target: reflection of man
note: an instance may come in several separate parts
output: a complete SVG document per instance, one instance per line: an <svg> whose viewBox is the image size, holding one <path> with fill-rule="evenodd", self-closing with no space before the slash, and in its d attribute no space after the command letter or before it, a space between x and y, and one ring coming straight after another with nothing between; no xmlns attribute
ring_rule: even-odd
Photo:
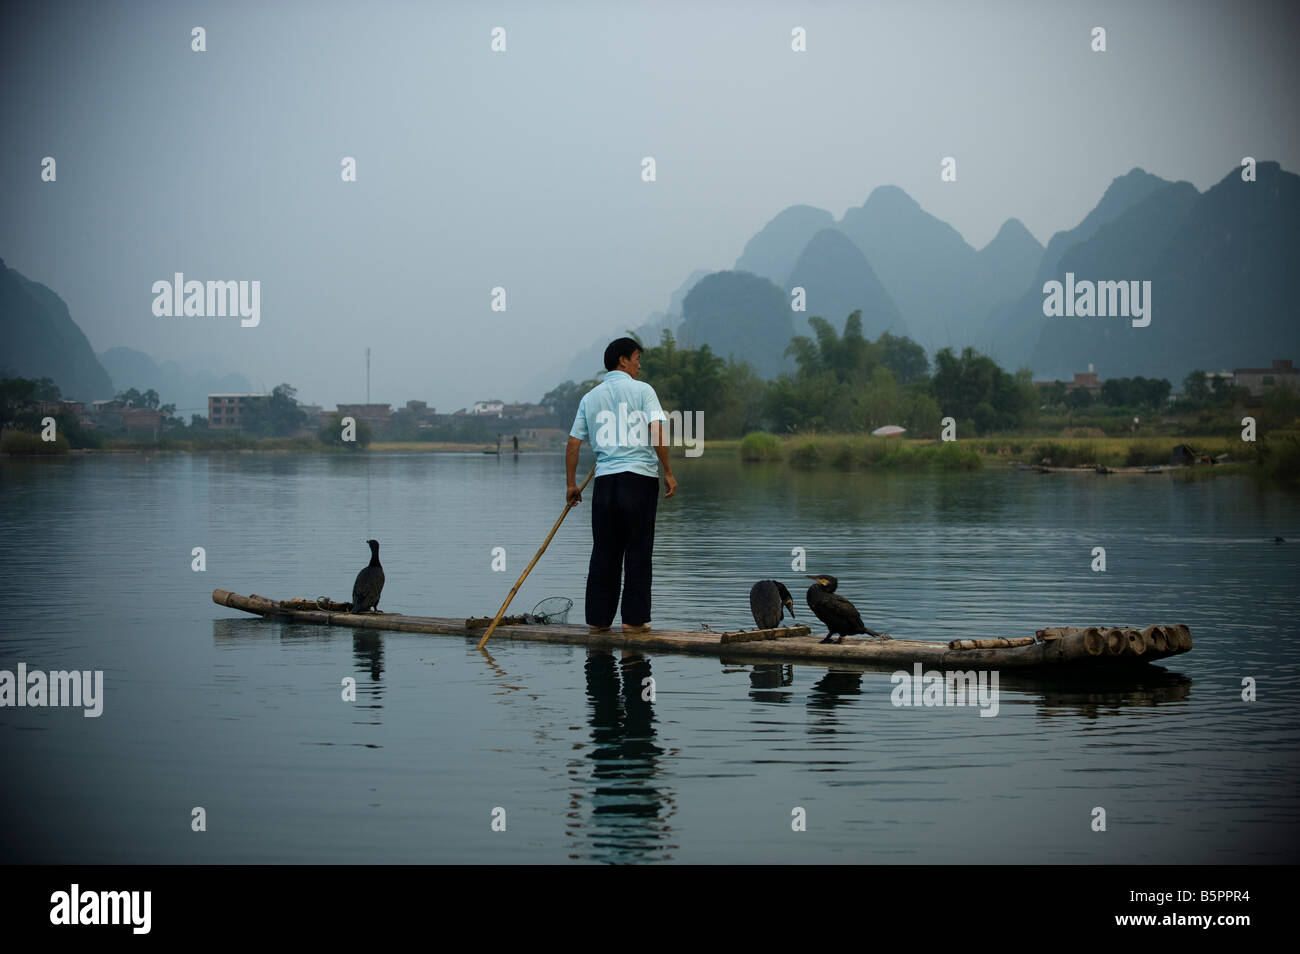
<svg viewBox="0 0 1300 954"><path fill-rule="evenodd" d="M624 652L620 662L609 651L588 649L585 669L591 745L570 761L570 777L579 789L571 798L571 818L579 819L568 826L565 833L582 840L581 857L600 862L669 861L677 846L669 841L672 833L669 821L675 811L673 789L665 785L658 769L666 750L657 744L654 706L646 687L652 683L651 661L640 654ZM584 804L589 816L581 817Z"/></svg>
<svg viewBox="0 0 1300 954"><path fill-rule="evenodd" d="M619 604L619 588L622 581L622 628L624 632L647 632L650 628L652 557L660 466L663 472L667 498L676 494L677 482L672 474L660 423L667 420L652 386L638 381L641 346L632 338L620 338L610 343L603 358L608 372L600 383L581 399L566 449L566 499L571 502L582 501L575 480L579 453L583 439L589 440L596 454L592 515L593 545L586 590L586 617L591 633L608 632Z"/></svg>

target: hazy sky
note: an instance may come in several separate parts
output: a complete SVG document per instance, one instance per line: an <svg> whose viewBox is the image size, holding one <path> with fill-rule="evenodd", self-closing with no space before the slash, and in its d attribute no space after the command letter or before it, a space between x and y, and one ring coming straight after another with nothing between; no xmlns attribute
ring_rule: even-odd
<svg viewBox="0 0 1300 954"><path fill-rule="evenodd" d="M1018 217L1041 241L1081 220L1113 179L1135 166L1206 190L1249 155L1300 171L1296 3L1132 2L645 3L156 2L47 2L4 5L0 50L3 64L0 259L61 295L97 352L123 344L162 360L200 354L214 367L245 373L257 388L292 382L303 400L330 405L364 398L364 347L373 348L371 400L400 404L418 397L448 412L483 397L533 401L558 380L579 348L645 320L694 268L729 269L750 237L785 206L805 202L841 215L881 184L898 185L981 248L1007 217ZM180 271L189 279L261 281L261 325L243 329L237 319L155 318L151 285ZM940 182L940 158L957 158L957 183ZM1107 53L1090 51L1092 27L1107 28ZM358 182L340 181L342 157L356 157ZM57 159L57 183L40 181L42 157ZM641 157L656 158L658 181L641 181ZM807 53L791 52L793 27L807 29ZM492 287L506 288L508 311L490 310ZM191 52L192 27L206 28L207 52ZM491 30L505 28L507 52L491 52Z"/></svg>

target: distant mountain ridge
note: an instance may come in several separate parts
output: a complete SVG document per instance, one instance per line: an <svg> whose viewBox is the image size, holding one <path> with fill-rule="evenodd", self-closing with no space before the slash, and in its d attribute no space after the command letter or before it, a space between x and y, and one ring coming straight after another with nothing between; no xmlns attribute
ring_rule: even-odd
<svg viewBox="0 0 1300 954"><path fill-rule="evenodd" d="M779 286L784 286L796 262L814 237L823 230L836 227L834 217L826 210L805 205L796 205L783 210L750 239L733 267L734 271L747 271L766 278Z"/></svg>
<svg viewBox="0 0 1300 954"><path fill-rule="evenodd" d="M695 348L707 343L719 357L746 360L760 376L770 377L794 368L793 359L785 357L784 352L794 334L794 325L788 300L779 287L764 277L745 271L722 271L703 277L683 299L683 319L678 336L683 346Z"/></svg>
<svg viewBox="0 0 1300 954"><path fill-rule="evenodd" d="M694 270L670 297L666 311L655 311L644 321L630 330L626 324L621 328L612 323L608 333L594 341L575 356L565 373L563 379L579 382L604 374L603 354L610 341L627 334L628 330L633 331L635 337L648 347L658 344L664 329L672 331L675 335L679 332L682 319L682 301L699 280L709 273L705 270Z"/></svg>
<svg viewBox="0 0 1300 954"><path fill-rule="evenodd" d="M692 275L673 298L684 301L682 312L655 312L641 340L656 342L659 329L672 327L685 344L708 343L718 355L753 356L760 374L775 374L788 365L773 356L783 322L773 311L779 292L794 334L807 333L809 316L820 315L839 330L850 311L862 310L865 333L874 338L884 329L908 335L931 352L945 346L979 348L1010 370L1029 365L1038 377L1067 378L1092 362L1104 376L1160 376L1178 382L1192 369L1255 365L1300 352L1300 326L1286 288L1300 243L1296 177L1273 162L1258 162L1255 182L1244 182L1237 168L1203 195L1187 182L1171 182L1137 167L1114 179L1081 222L1054 234L1044 248L1017 218L1008 218L985 248L975 250L959 233L895 186L880 186L838 222L824 209L799 204L782 210L749 239L731 271ZM1154 317L1148 328L1125 327L1119 319L1054 319L1043 315L1044 283L1063 280L1067 270L1086 281L1152 281ZM703 309L689 315L690 292L716 276L729 276L692 301ZM805 289L807 311L789 310L795 287ZM718 294L727 287L747 302L742 308Z"/></svg>
<svg viewBox="0 0 1300 954"><path fill-rule="evenodd" d="M48 287L28 279L0 261L0 337L5 343L5 351L0 358L0 375L36 379L47 377L54 381L65 399L86 401L113 397L111 378L96 357L86 337L70 314L65 302Z"/></svg>
<svg viewBox="0 0 1300 954"><path fill-rule="evenodd" d="M1211 370L1268 365L1270 359L1291 357L1300 352L1300 314L1290 285L1300 247L1300 177L1282 170L1277 162L1257 162L1255 182L1244 182L1237 168L1203 194L1186 182L1172 183L1150 194L1062 255L1057 273L1073 272L1077 280L1142 280L1152 282L1151 325L1138 329L1122 318L1045 318L1041 316L1042 294L1024 304L1028 315L1035 306L1042 328L1031 356L1031 365L1046 376L1060 377L1091 361L1106 377L1142 375L1168 378L1178 384L1192 368Z"/></svg>
<svg viewBox="0 0 1300 954"><path fill-rule="evenodd" d="M1061 258L1072 248L1090 239L1101 229L1155 192L1173 184L1138 167L1111 182L1096 206L1075 227L1055 233L1049 240L1033 279L1015 298L994 306L985 321L984 349L1006 366L1019 367L1029 362L1043 328L1041 309L1043 283L1058 276ZM1037 313L1031 305L1035 300L1040 306Z"/></svg>
<svg viewBox="0 0 1300 954"><path fill-rule="evenodd" d="M178 416L187 420L194 412L207 417L207 396L212 393L250 393L253 389L247 378L238 374L218 375L206 369L189 371L176 362L168 360L159 364L146 353L126 347L114 347L100 354L99 359L111 376L116 392L134 387L142 392L151 388L159 394L161 403L176 405Z"/></svg>
<svg viewBox="0 0 1300 954"><path fill-rule="evenodd" d="M207 414L207 394L217 392L251 392L249 381L240 374L218 374L203 368L190 371L175 361L156 362L148 355L132 348L114 347L97 356L61 298L47 286L29 280L0 260L0 331L7 346L0 358L0 375L36 379L47 377L54 381L65 399L85 401L108 399L129 388L157 391L161 404L175 404L180 415Z"/></svg>
<svg viewBox="0 0 1300 954"><path fill-rule="evenodd" d="M873 340L886 330L896 335L908 335L908 329L893 299L885 289L875 271L856 244L839 229L825 228L812 237L795 263L785 284L789 288L803 288L806 294L805 311L793 313L796 334L812 336L809 316L822 316L841 332L848 315L857 309L862 311L863 333Z"/></svg>

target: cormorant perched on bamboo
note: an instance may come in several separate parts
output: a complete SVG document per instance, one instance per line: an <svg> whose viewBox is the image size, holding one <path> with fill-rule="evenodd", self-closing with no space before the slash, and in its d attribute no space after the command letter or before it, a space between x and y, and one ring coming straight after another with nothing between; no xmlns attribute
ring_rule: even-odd
<svg viewBox="0 0 1300 954"><path fill-rule="evenodd" d="M359 572L354 583L350 612L357 613L376 610L385 581L384 573L379 560L379 541L373 539L366 541L371 551L370 563Z"/></svg>
<svg viewBox="0 0 1300 954"><path fill-rule="evenodd" d="M749 597L751 609L755 622L759 629L773 629L781 625L785 608L789 609L792 619L794 615L792 595L781 582L773 580L761 580L751 588Z"/></svg>
<svg viewBox="0 0 1300 954"><path fill-rule="evenodd" d="M845 635L867 634L882 639L893 638L866 627L856 607L844 597L835 593L838 583L835 577L827 575L813 576L806 576L816 582L807 590L807 602L814 615L828 627L828 635L820 642L825 643L836 642L841 644ZM831 640L838 633L840 640Z"/></svg>

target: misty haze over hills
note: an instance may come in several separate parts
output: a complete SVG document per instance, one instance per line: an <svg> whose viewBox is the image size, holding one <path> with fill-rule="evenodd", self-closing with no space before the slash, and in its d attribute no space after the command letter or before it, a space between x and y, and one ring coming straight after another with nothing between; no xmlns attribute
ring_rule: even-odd
<svg viewBox="0 0 1300 954"><path fill-rule="evenodd" d="M665 311L652 313L635 331L646 344L657 344L666 328L687 348L707 344L719 355L747 361L765 378L793 369L784 352L793 334L808 334L808 316L821 315L840 331L849 312L862 310L864 332L873 339L885 331L909 335L932 354L937 348L975 346L1012 370L1028 363L1039 379L1065 379L1092 363L1103 377L1144 375L1179 382L1189 370L1256 366L1300 352L1300 326L1288 284L1300 247L1300 180L1274 162L1260 162L1250 183L1235 169L1204 194L1185 182L1170 182L1137 168L1115 179L1079 225L1056 233L1044 249L1017 219L1008 219L984 249L973 249L951 226L930 214L898 187L884 185L837 221L827 211L798 205L781 211L747 242L731 271L694 271L670 296ZM247 377L154 360L138 350L117 347L95 357L59 295L5 267L0 275L0 332L19 345L6 357L11 373L53 377L69 396L106 397L126 387L153 388L181 409L204 411L207 392L251 390ZM1043 310L1045 281L1064 281L1068 272L1078 281L1151 281L1152 324L1139 328L1123 317L1046 317ZM631 329L614 327L573 358L567 378L582 380L599 374L605 343ZM806 312L790 309L795 287L806 291Z"/></svg>
<svg viewBox="0 0 1300 954"><path fill-rule="evenodd" d="M1150 280L1153 288L1153 317L1149 327L1139 328L1122 319L1046 319L1028 363L1045 376L1061 375L1066 368L1093 361L1109 376L1147 375L1179 381L1191 368L1213 369L1269 365L1269 359L1294 357L1300 350L1300 311L1292 284L1300 250L1300 179L1271 162L1259 162L1256 182L1243 182L1239 171L1233 171L1203 195L1185 182L1159 188L1096 231L1091 238L1064 251L1056 272L1073 272L1078 280L1125 278Z"/></svg>
<svg viewBox="0 0 1300 954"><path fill-rule="evenodd" d="M1099 1L1085 18L1077 6L1010 0L996 4L734 4L512 4L496 11L471 3L351 5L334 0L176 4L150 0L121 5L59 0L5 6L0 46L7 95L0 99L0 252L9 266L58 294L97 355L122 346L164 363L203 353L259 390L287 380L307 403L364 400L366 348L372 348L372 400L399 404L412 397L449 411L480 399L535 400L565 377L587 377L566 367L580 352L661 312L657 324L727 324L725 314L687 316L668 300L693 271L749 270L784 294L796 265L811 282L809 314L867 295L872 322L889 323L888 308L863 268L843 265L854 250L824 235L829 257L804 252L820 231L842 232L867 262L907 332L929 348L962 341L970 305L1015 306L1030 283L1015 276L1037 244L1083 221L1113 179L1136 165L1205 193L1247 154L1300 171L1294 3L1259 0L1245 13L1224 0ZM190 280L261 281L260 324L153 316L151 285L180 271ZM745 248L782 209L803 206L799 228L772 225L772 248ZM903 246L891 216L915 226L919 252ZM206 18L207 51L190 48L196 17ZM1005 344L1029 359L1038 341L1014 335ZM1092 20L1104 21L1110 47L1093 50ZM509 292L508 311L491 310L493 288ZM807 50L791 49L793 26L806 28ZM491 29L508 31L508 49L493 51ZM940 179L943 158L955 158L957 181ZM44 158L58 160L57 182L42 178ZM654 182L641 178L645 156L658 163ZM346 157L356 160L356 181L340 178ZM927 272L908 274L910 259L927 256ZM1005 333L992 321L976 347Z"/></svg>
<svg viewBox="0 0 1300 954"><path fill-rule="evenodd" d="M926 212L901 189L883 185L837 222L829 212L804 205L784 209L747 243L733 270L707 276L685 295L673 295L681 310L657 313L637 331L644 342L657 343L659 328L668 327L684 342L748 360L766 377L789 368L776 345L796 286L807 291L807 313L791 312L793 334L807 334L807 316L820 315L840 330L849 312L862 309L865 334L873 338L885 330L910 336L932 353L940 347L977 347L1011 370L1028 364L1039 379L1066 379L1092 362L1104 377L1141 375L1167 378L1178 385L1189 370L1255 366L1300 351L1300 322L1287 286L1300 249L1300 180L1274 162L1259 162L1252 183L1236 168L1204 195L1187 182L1173 183L1136 168L1115 180L1079 225L1056 233L1044 249L1017 219L1008 219L988 246L975 251L952 227ZM1069 271L1080 281L1151 281L1153 288L1153 321L1140 329L1121 317L1046 317L1043 310L1045 282L1064 279ZM595 351L595 345L582 355L584 370Z"/></svg>
<svg viewBox="0 0 1300 954"><path fill-rule="evenodd" d="M133 387L141 391L152 389L159 393L162 403L174 404L180 417L188 421L195 412L205 417L208 413L207 395L214 393L249 393L255 391L269 391L268 386L254 388L247 378L239 374L218 375L207 367L186 367L176 361L155 362L148 354L129 348L116 347L99 354L99 360L112 379L116 391L124 391Z"/></svg>

